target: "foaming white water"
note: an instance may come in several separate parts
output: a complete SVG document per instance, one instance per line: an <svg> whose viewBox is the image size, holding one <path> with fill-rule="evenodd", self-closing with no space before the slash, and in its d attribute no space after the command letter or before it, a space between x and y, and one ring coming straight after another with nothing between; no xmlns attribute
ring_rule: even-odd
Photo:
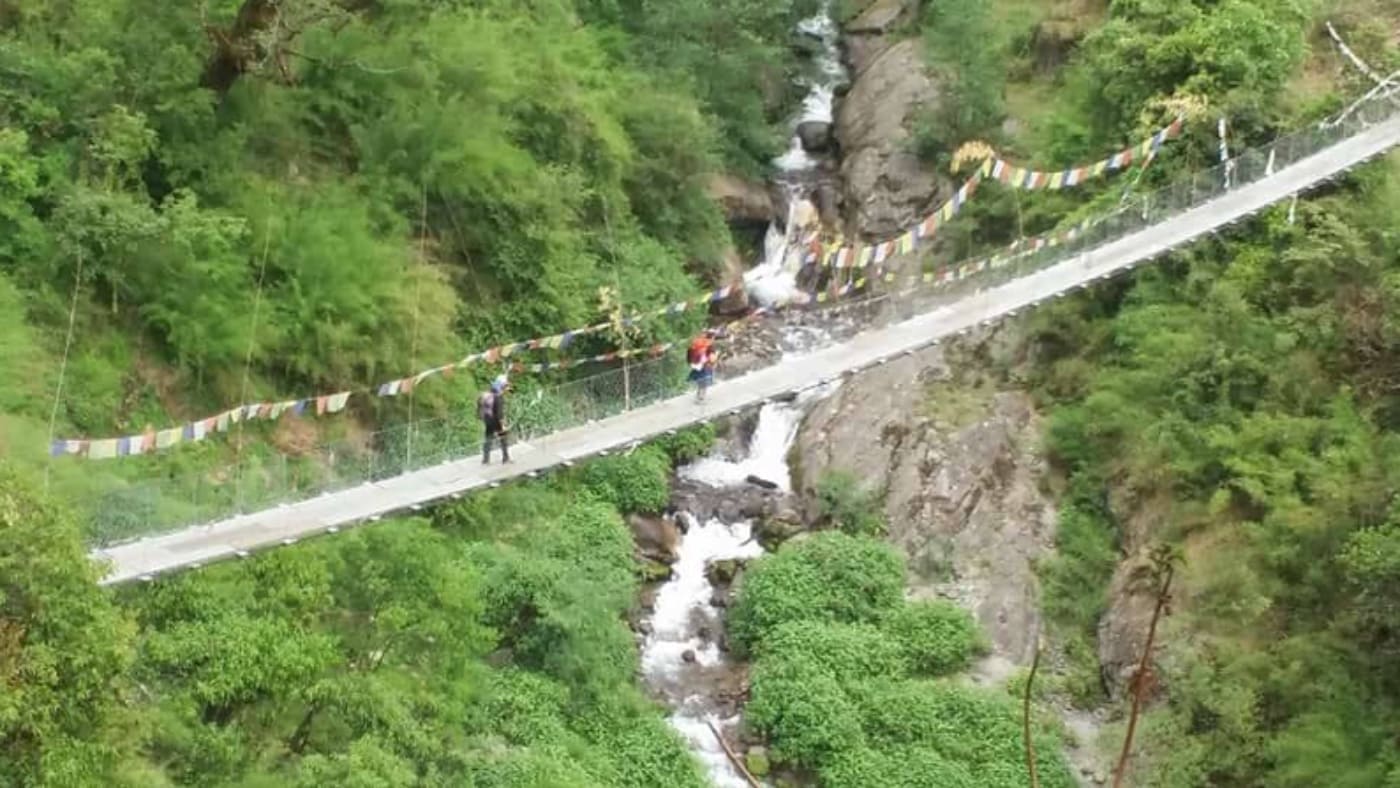
<svg viewBox="0 0 1400 788"><path fill-rule="evenodd" d="M776 180L787 190L790 206L812 208L802 180L820 166L820 162L805 150L796 131L797 126L806 122L833 123L836 86L845 78L845 69L840 60L839 31L830 13L830 1L826 0L818 14L799 22L797 33L817 39L819 47L813 58L814 74L807 81L808 90L800 110L793 119L793 132L787 150L773 162L777 171ZM762 306L775 307L804 302L807 296L798 289L796 278L802 266L802 251L808 236L818 228L815 210L804 211L800 216L791 210L784 231L772 225L766 238L763 258L745 277L745 285L751 300Z"/></svg>
<svg viewBox="0 0 1400 788"><path fill-rule="evenodd" d="M721 623L718 612L711 602L716 590L705 572L712 561L755 558L765 552L753 536L752 522L725 523L716 519L701 524L683 512L690 523L677 548L679 557L672 567L672 579L663 585L656 596L648 634L642 646L641 665L646 684L666 699L673 712L667 720L690 744L714 785L724 788L747 788L748 784L730 762L709 724L723 731L733 727L738 718L723 718L717 700L707 694L724 686L726 659L717 644ZM721 487L742 484L749 474L759 475L790 489L790 473L785 460L800 423L804 398L794 403L766 405L762 410L745 458L734 462L708 457L680 470L681 476Z"/></svg>
<svg viewBox="0 0 1400 788"><path fill-rule="evenodd" d="M799 404L769 404L763 408L751 439L748 454L743 460L733 462L713 457L701 459L680 470L682 478L703 483L713 487L724 487L744 484L750 475L777 484L782 491L791 491L791 475L787 460L787 454L799 428L802 413Z"/></svg>
<svg viewBox="0 0 1400 788"><path fill-rule="evenodd" d="M673 577L658 591L651 620L652 630L643 647L641 661L644 674L664 687L677 681L689 666L683 656L686 651L694 651L694 664L702 668L716 665L720 658L718 647L701 636L700 628L717 626L718 618L710 604L714 589L705 574L707 566L711 561L755 557L763 552L757 541L750 541L753 526L746 522L728 524L712 520L702 524L693 522L679 545L679 559L672 567Z"/></svg>

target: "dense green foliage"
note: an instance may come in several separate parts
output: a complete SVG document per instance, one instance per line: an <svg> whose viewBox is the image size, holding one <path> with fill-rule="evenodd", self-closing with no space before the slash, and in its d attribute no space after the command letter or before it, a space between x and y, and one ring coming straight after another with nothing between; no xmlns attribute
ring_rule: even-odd
<svg viewBox="0 0 1400 788"><path fill-rule="evenodd" d="M75 323L56 426L59 436L109 436L178 423L246 399L290 396L370 384L446 361L501 340L549 334L599 318L598 287L615 286L624 309L642 309L694 294L716 271L730 240L718 208L704 191L708 176L724 169L757 170L779 146L795 57L785 45L795 21L816 7L808 0L506 2L489 0L447 3L230 0L171 8L147 0L17 1L0 6L0 358L0 443L26 464L42 460L72 303ZM127 462L91 477L61 466L52 481L69 496L103 510L96 498L130 475L175 475L228 463L220 441L213 445ZM478 381L424 386L415 417L467 410ZM699 315L646 322L633 340L646 343L684 336ZM340 426L315 425L289 442L293 452L344 439ZM359 419L401 420L397 406L382 403ZM592 338L567 355L597 352L605 338Z"/></svg>
<svg viewBox="0 0 1400 788"><path fill-rule="evenodd" d="M871 539L830 532L799 541L756 563L755 568L746 574L743 590L729 612L728 625L737 647L754 648L768 632L783 623L804 620L850 623L873 623L899 604L903 596L904 574L903 560L891 547Z"/></svg>
<svg viewBox="0 0 1400 788"><path fill-rule="evenodd" d="M1295 208L1278 207L1223 239L1202 243L1130 278L1039 312L1031 321L1035 387L1050 413L1047 447L1068 476L1055 557L1041 565L1046 607L1070 663L1062 685L1082 704L1103 701L1094 639L1118 560L1163 542L1177 546L1185 558L1162 637L1161 698L1139 729L1133 784L1156 786L1390 785L1400 778L1400 755L1392 737L1400 691L1395 672L1395 511L1400 415L1400 272L1395 257L1400 171L1393 160L1364 169ZM1346 33L1373 63L1393 62L1397 55L1374 35L1385 19L1366 19L1364 4L1235 1L1222 3L1114 3L1105 24L1086 37L1059 84L1060 101L1037 132L1048 150L1063 158L1089 153L1155 123L1168 103L1209 102L1211 115L1231 118L1237 147L1335 108L1339 97L1297 76L1325 68L1310 60L1306 34L1325 18L1347 19ZM1210 158L1211 136L1199 131L1148 180Z"/></svg>
<svg viewBox="0 0 1400 788"><path fill-rule="evenodd" d="M119 610L95 584L76 527L8 470L0 485L0 561L6 580L0 613L0 665L9 679L0 706L0 785L455 785L699 786L699 768L658 712L634 687L637 651L622 615L632 606L637 584L631 534L598 488L531 485L485 494L439 512L439 529L422 520L399 521L126 590Z"/></svg>
<svg viewBox="0 0 1400 788"><path fill-rule="evenodd" d="M0 785L97 785L114 773L122 746L123 727L128 721L120 679L132 660L131 627L96 583L99 573L88 561L79 530L68 514L43 498L6 462L0 462Z"/></svg>
<svg viewBox="0 0 1400 788"><path fill-rule="evenodd" d="M773 746L774 763L815 771L824 785L840 788L887 786L1020 786L1026 778L1019 716L1004 696L930 677L945 676L966 667L978 644L975 627L968 613L946 603L903 601L904 569L893 548L872 539L828 531L785 545L775 554L761 558L749 567L728 619L732 636L752 652L751 699L746 709L746 724L763 733ZM1044 785L1073 785L1052 738L1037 743Z"/></svg>

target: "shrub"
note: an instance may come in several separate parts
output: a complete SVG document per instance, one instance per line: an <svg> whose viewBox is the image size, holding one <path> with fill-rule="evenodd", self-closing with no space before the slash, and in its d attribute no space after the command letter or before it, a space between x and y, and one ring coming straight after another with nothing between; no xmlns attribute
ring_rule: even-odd
<svg viewBox="0 0 1400 788"><path fill-rule="evenodd" d="M768 736L774 747L775 759L795 762L805 766L821 765L846 749L860 746L863 740L858 709L837 680L826 673L809 667L782 671L756 671L752 679L751 700L745 709L747 723Z"/></svg>
<svg viewBox="0 0 1400 788"><path fill-rule="evenodd" d="M582 484L623 513L641 512L659 513L669 501L669 486L670 460L661 448L654 446L645 446L630 453L598 459L588 464L581 474Z"/></svg>
<svg viewBox="0 0 1400 788"><path fill-rule="evenodd" d="M851 696L858 704L866 742L883 752L901 751L907 748L931 749L946 760L966 767L977 779L976 785L1018 787L1025 785L1024 749L1019 710L1012 701L996 692L942 681L875 681L852 690ZM1074 785L1055 741L1037 738L1037 754L1042 787Z"/></svg>
<svg viewBox="0 0 1400 788"><path fill-rule="evenodd" d="M845 471L828 471L817 481L815 490L819 517L830 526L852 535L878 536L885 532L886 526L881 510L881 502L878 495L864 488L857 477Z"/></svg>
<svg viewBox="0 0 1400 788"><path fill-rule="evenodd" d="M885 631L900 648L903 656L917 673L934 676L952 673L965 668L977 646L978 634L976 626L970 614L953 604L939 601L926 601L907 604L894 611L885 624Z"/></svg>
<svg viewBox="0 0 1400 788"><path fill-rule="evenodd" d="M879 621L903 602L904 568L901 557L888 545L871 538L850 536L837 532L826 532L784 546L778 553L758 559L748 569L737 599L730 612L729 625L736 647L751 649L780 624L805 620L853 623Z"/></svg>
<svg viewBox="0 0 1400 788"><path fill-rule="evenodd" d="M983 781L974 779L968 769L961 764L948 761L935 750L921 747L903 747L890 750L877 750L868 748L850 749L833 758L831 764L820 772L823 785L829 788L968 788L985 785Z"/></svg>
<svg viewBox="0 0 1400 788"><path fill-rule="evenodd" d="M677 465L688 463L703 457L711 450L716 440L716 431L712 424L706 423L679 430L677 434L660 439L656 443L671 459Z"/></svg>
<svg viewBox="0 0 1400 788"><path fill-rule="evenodd" d="M901 646L873 625L835 623L806 620L785 623L775 628L762 642L757 650L757 669L765 674L798 673L810 670L828 675L843 683L874 677L902 678L909 668Z"/></svg>

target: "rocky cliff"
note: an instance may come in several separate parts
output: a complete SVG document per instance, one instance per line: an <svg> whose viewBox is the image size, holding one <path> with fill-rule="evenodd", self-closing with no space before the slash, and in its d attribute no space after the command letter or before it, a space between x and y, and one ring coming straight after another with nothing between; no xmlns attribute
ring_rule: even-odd
<svg viewBox="0 0 1400 788"><path fill-rule="evenodd" d="M854 80L836 113L836 136L842 152L841 172L848 232L866 238L886 238L903 231L924 215L951 190L950 184L918 159L912 144L912 129L920 113L940 101L940 92L925 63L920 39L902 34L903 25L916 16L918 3L913 0L876 0L844 25L846 57Z"/></svg>
<svg viewBox="0 0 1400 788"><path fill-rule="evenodd" d="M809 495L824 471L847 470L883 494L891 538L907 555L917 594L955 598L976 613L991 641L994 655L1012 663L1028 664L1041 629L1033 562L1053 547L1056 512L1039 485L1045 462L1038 452L1040 423L1028 396L986 371L998 365L991 359L1008 347L1000 331L946 349L940 345L854 377L810 412L801 430L796 448L803 492Z"/></svg>

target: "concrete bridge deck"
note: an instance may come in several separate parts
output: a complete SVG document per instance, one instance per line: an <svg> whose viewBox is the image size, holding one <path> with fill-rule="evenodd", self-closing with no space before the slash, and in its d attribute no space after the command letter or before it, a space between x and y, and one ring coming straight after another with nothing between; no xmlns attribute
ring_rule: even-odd
<svg viewBox="0 0 1400 788"><path fill-rule="evenodd" d="M1400 115L1374 125L1252 183L1242 185L1203 204L1054 265L888 327L874 329L843 342L716 385L702 407L687 394L584 426L558 432L513 448L514 464L483 466L478 457L456 461L306 500L93 552L93 559L110 563L103 584L122 583L229 558L374 521L382 517L594 456L738 409L750 407L928 345L986 321L994 320L1153 258L1338 175L1400 144Z"/></svg>

